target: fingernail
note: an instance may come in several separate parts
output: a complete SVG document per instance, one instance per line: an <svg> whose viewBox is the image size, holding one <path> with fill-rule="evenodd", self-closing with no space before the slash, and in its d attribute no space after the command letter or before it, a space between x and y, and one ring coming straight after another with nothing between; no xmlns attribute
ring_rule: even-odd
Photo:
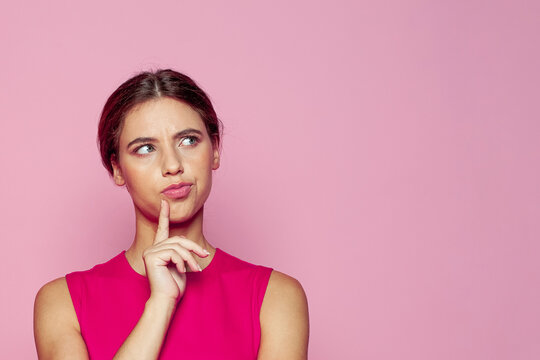
<svg viewBox="0 0 540 360"><path fill-rule="evenodd" d="M199 264L198 266L197 264L199 271L202 271L202 269Z"/></svg>
<svg viewBox="0 0 540 360"><path fill-rule="evenodd" d="M203 251L206 255L210 255L210 252L205 249L203 249Z"/></svg>

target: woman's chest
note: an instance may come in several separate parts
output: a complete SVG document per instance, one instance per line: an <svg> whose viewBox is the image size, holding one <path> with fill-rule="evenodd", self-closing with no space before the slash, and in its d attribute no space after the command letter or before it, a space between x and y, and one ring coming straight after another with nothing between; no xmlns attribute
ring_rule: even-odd
<svg viewBox="0 0 540 360"><path fill-rule="evenodd" d="M165 360L183 357L197 359L233 359L237 360L248 359L256 359L260 338L260 325L251 290L241 291L224 283L189 285L173 315L163 343L159 359ZM87 314L93 314L86 330L85 340L92 359L111 359L137 323L142 314L147 297L132 298L133 293L120 292L115 294L110 294L112 298L96 301L87 308Z"/></svg>

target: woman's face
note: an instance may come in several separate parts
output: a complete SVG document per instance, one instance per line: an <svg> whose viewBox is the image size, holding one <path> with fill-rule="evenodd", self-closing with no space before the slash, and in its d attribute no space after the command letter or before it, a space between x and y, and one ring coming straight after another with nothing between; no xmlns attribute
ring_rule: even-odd
<svg viewBox="0 0 540 360"><path fill-rule="evenodd" d="M210 193L212 178L212 171L219 167L219 153L208 134L200 115L187 104L167 97L163 97L143 103L137 106L126 116L119 140L118 161L112 161L115 183L121 186L125 184L137 210L147 217L156 220L159 215L161 198L167 200L170 205L170 222L186 222L201 209ZM171 185L187 182L188 188L183 188L177 196L163 194L163 190ZM189 188L187 196L184 192Z"/></svg>

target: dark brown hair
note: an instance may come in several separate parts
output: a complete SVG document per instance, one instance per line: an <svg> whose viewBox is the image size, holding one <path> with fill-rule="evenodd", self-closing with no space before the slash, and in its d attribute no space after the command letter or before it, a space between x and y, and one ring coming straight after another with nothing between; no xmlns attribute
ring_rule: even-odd
<svg viewBox="0 0 540 360"><path fill-rule="evenodd" d="M162 97L169 97L186 103L199 113L206 127L208 134L213 141L213 145L219 147L221 143L222 123L218 118L208 96L190 77L170 69L165 70L147 71L140 73L126 81L111 94L103 108L98 128L98 146L103 164L111 176L113 176L113 169L111 163L112 156L118 159L119 138L126 115L136 106L150 100Z"/></svg>

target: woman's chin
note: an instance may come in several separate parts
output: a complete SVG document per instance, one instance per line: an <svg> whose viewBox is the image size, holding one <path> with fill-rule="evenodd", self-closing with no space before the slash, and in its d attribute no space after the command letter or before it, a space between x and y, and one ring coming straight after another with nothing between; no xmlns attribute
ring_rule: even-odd
<svg viewBox="0 0 540 360"><path fill-rule="evenodd" d="M188 216L181 216L183 215L176 216L172 215L171 217L170 215L169 222L170 224L181 225L181 224L190 222L193 218L194 217Z"/></svg>
<svg viewBox="0 0 540 360"><path fill-rule="evenodd" d="M174 205L170 208L169 222L172 223L178 224L183 223L190 222L199 215L200 211L197 211L191 208L187 209L184 207L180 207L176 209Z"/></svg>

